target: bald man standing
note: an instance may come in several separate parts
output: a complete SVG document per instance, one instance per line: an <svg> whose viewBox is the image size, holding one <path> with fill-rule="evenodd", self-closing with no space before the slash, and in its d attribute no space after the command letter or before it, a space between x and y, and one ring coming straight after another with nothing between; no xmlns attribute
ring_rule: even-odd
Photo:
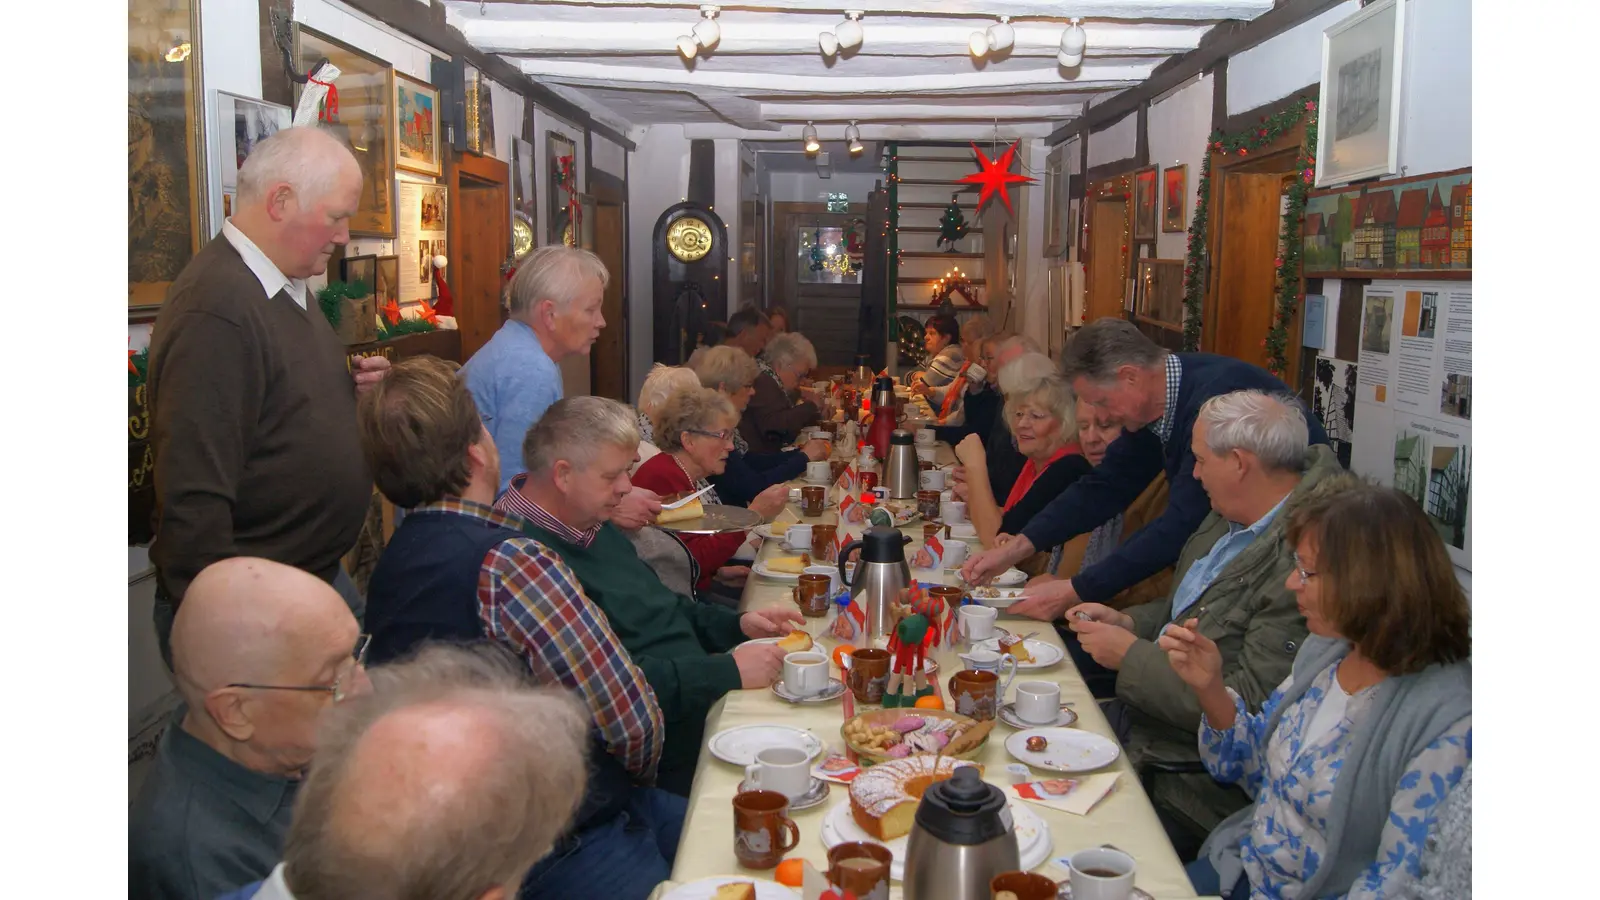
<svg viewBox="0 0 1600 900"><path fill-rule="evenodd" d="M171 666L168 642L173 616L197 573L212 562L238 556L258 556L304 569L335 587L359 620L364 602L339 562L359 537L373 491L355 427L355 394L386 372L388 360L369 357L351 377L344 346L309 295L306 278L324 273L333 250L349 241L348 221L358 206L363 177L355 159L339 140L313 127L289 128L259 143L239 170L236 212L176 279L153 327L148 371L157 519L151 553L158 577L154 619L163 659Z"/></svg>
<svg viewBox="0 0 1600 900"><path fill-rule="evenodd" d="M196 576L174 622L171 641L177 688L184 702L160 741L154 762L130 813L130 897L154 900L212 900L220 894L266 876L278 860L300 778L311 760L319 715L332 704L371 689L362 664L366 642L346 604L328 584L298 569L263 559L235 558L212 564Z"/></svg>

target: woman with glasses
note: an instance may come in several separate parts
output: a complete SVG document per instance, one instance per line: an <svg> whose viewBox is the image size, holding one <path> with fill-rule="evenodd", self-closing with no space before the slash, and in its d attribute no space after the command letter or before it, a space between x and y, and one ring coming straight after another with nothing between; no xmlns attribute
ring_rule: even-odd
<svg viewBox="0 0 1600 900"><path fill-rule="evenodd" d="M828 459L831 449L828 442L816 438L796 449L767 453L753 453L743 435L735 430L732 436L736 448L729 454L723 473L708 478L725 504L746 506L767 488L802 476L808 462ZM754 359L741 349L726 344L699 352L690 358L689 366L698 377L698 385L718 391L731 402L736 411L743 414L755 392L754 383L761 373Z"/></svg>
<svg viewBox="0 0 1600 900"><path fill-rule="evenodd" d="M707 479L724 471L730 453L734 451L733 433L740 416L732 403L718 391L704 388L689 388L672 395L659 413L656 437L662 452L642 465L632 478L633 484L653 491L665 498L711 487ZM743 531L713 535L680 535L701 571L695 587L700 593L709 589L713 578L747 539ZM787 486L779 484L767 489L747 505L768 520L781 511L787 501ZM724 503L714 488L700 498L704 504Z"/></svg>
<svg viewBox="0 0 1600 900"><path fill-rule="evenodd" d="M1040 379L1006 384L1004 415L1018 448L1027 460L1019 477L1003 500L995 495L988 480L986 451L978 435L968 435L955 447L955 453L966 474L963 488L970 518L985 549L993 546L999 534L1017 534L1043 506L1092 469L1076 440L1075 398L1067 381L1054 372Z"/></svg>
<svg viewBox="0 0 1600 900"><path fill-rule="evenodd" d="M810 371L817 366L817 355L810 341L797 331L773 336L764 349L765 367L753 384L754 391L737 427L750 448L747 452L774 453L793 443L801 429L820 421L822 401L806 383Z"/></svg>
<svg viewBox="0 0 1600 900"><path fill-rule="evenodd" d="M1170 625L1159 641L1175 672L1193 689L1204 713L1198 740L1202 759L1214 779L1241 784L1257 801L1213 830L1189 874L1201 895L1230 891L1233 898L1397 897L1415 880L1424 842L1445 799L1471 760L1470 610L1443 543L1430 520L1410 497L1392 489L1362 484L1307 503L1293 512L1286 532L1296 557L1287 581L1310 630L1288 677L1253 716L1234 692L1222 685L1221 660L1214 642L1187 628Z"/></svg>

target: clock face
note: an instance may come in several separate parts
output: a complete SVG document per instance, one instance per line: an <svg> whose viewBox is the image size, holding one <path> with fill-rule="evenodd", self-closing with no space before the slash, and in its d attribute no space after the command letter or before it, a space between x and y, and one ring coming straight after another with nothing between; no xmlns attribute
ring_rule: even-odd
<svg viewBox="0 0 1600 900"><path fill-rule="evenodd" d="M534 230L532 224L524 214L515 212L513 220L513 254L515 259L520 259L534 248Z"/></svg>
<svg viewBox="0 0 1600 900"><path fill-rule="evenodd" d="M676 220L669 228L666 237L668 249L675 257L684 262L694 262L703 258L710 252L712 244L712 233L708 224L702 219L689 215Z"/></svg>

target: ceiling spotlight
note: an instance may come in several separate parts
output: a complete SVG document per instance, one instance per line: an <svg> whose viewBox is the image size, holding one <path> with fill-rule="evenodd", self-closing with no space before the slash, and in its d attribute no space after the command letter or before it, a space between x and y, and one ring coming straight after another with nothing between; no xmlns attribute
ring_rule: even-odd
<svg viewBox="0 0 1600 900"><path fill-rule="evenodd" d="M861 142L859 128L853 119L845 130L845 136L848 146L848 151L852 156L860 154L864 151L864 146Z"/></svg>
<svg viewBox="0 0 1600 900"><path fill-rule="evenodd" d="M687 60L692 60L696 57L698 50L698 44L692 36L686 35L682 35L677 38L676 42L677 48L681 55Z"/></svg>
<svg viewBox="0 0 1600 900"><path fill-rule="evenodd" d="M987 53L989 47L987 33L980 31L975 31L970 34L968 48L973 58L978 59L982 59Z"/></svg>
<svg viewBox="0 0 1600 900"><path fill-rule="evenodd" d="M992 52L1004 51L1010 48L1014 42L1014 29L1009 23L1009 16L1001 16L998 23L990 26L986 31L988 49Z"/></svg>
<svg viewBox="0 0 1600 900"><path fill-rule="evenodd" d="M720 41L720 27L714 18L720 11L719 7L712 5L702 5L700 8L703 18L696 23L691 30L691 34L679 36L676 41L677 49L686 60L693 60L701 49L711 50Z"/></svg>
<svg viewBox="0 0 1600 900"><path fill-rule="evenodd" d="M817 128L809 120L802 133L805 152L810 153L814 153L819 151L821 147L818 137Z"/></svg>
<svg viewBox="0 0 1600 900"><path fill-rule="evenodd" d="M839 48L839 43L835 34L831 32L823 32L819 34L819 46L824 56L831 58L836 54Z"/></svg>
<svg viewBox="0 0 1600 900"><path fill-rule="evenodd" d="M834 31L840 49L851 49L861 44L863 39L863 29L859 21L864 12L857 10L846 10L846 19L837 26Z"/></svg>
<svg viewBox="0 0 1600 900"><path fill-rule="evenodd" d="M1063 66L1069 68L1077 67L1082 64L1087 41L1086 34L1081 24L1082 18L1073 18L1063 33L1058 54L1058 62Z"/></svg>

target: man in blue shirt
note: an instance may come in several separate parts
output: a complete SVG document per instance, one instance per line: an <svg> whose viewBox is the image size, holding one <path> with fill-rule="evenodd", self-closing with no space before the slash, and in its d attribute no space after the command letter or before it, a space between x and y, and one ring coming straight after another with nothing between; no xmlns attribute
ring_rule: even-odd
<svg viewBox="0 0 1600 900"><path fill-rule="evenodd" d="M522 468L514 462L522 459L522 443L529 429L565 392L559 364L570 356L587 355L606 323L601 310L604 292L610 276L600 258L586 250L563 246L545 246L534 250L522 260L509 287L508 318L494 336L463 365L463 373L481 416L505 465L499 488L502 493Z"/></svg>

